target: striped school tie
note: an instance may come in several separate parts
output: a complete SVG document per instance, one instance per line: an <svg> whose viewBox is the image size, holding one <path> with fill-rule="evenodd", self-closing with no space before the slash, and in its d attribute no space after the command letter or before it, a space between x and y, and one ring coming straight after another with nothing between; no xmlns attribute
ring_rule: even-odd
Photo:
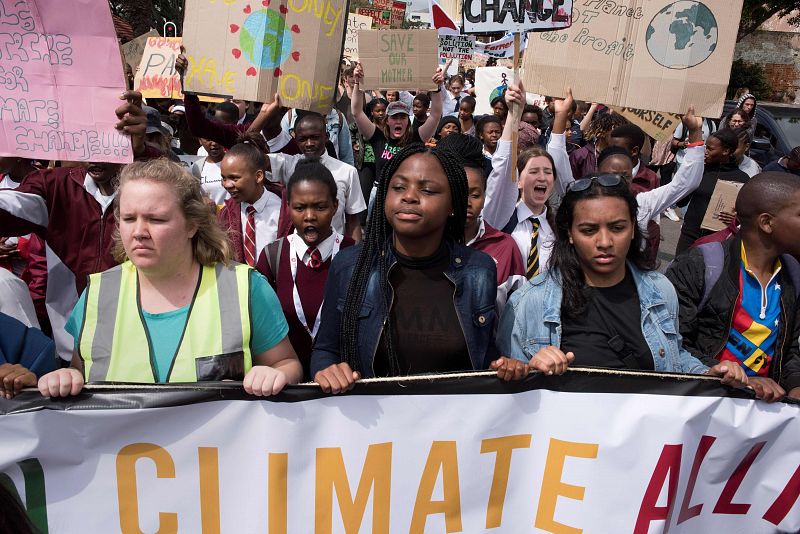
<svg viewBox="0 0 800 534"><path fill-rule="evenodd" d="M531 243L530 249L527 260L526 278L530 280L540 272L539 263L539 259L538 240L540 224L537 218L530 218L532 224Z"/></svg>
<svg viewBox="0 0 800 534"><path fill-rule="evenodd" d="M255 208L249 205L246 209L247 220L246 223L246 229L244 237L244 244L245 260L248 266L254 266L256 262L256 249L255 212Z"/></svg>

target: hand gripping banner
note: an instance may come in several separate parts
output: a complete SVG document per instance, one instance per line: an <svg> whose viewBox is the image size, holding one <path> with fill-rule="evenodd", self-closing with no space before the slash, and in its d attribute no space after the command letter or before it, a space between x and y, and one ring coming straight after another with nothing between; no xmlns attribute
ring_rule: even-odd
<svg viewBox="0 0 800 534"><path fill-rule="evenodd" d="M647 373L573 370L558 378L533 375L520 382L505 383L486 373L362 382L345 395L325 396L315 385L293 387L269 401L248 396L234 383L151 386L89 386L78 398L51 401L29 391L10 401L0 399L0 479L21 502L41 532L214 533L224 532L307 533L581 532L598 533L798 532L800 528L800 405L787 403L765 404L745 392L723 388L716 379Z"/></svg>

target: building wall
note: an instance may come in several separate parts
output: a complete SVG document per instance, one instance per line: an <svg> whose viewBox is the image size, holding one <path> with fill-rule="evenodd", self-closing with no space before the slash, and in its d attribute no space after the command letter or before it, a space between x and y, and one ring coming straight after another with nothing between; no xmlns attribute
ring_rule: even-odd
<svg viewBox="0 0 800 534"><path fill-rule="evenodd" d="M747 36L736 46L734 58L762 65L769 82L774 91L793 92L800 90L800 33L779 31L769 31L759 30Z"/></svg>

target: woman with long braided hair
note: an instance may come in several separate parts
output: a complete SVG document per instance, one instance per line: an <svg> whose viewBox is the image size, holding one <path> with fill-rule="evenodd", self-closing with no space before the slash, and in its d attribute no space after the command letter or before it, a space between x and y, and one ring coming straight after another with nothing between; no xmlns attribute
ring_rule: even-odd
<svg viewBox="0 0 800 534"><path fill-rule="evenodd" d="M467 206L467 179L463 168L449 152L412 144L402 150L386 165L377 186L375 207L369 219L363 243L341 251L334 260L327 281L320 329L312 352L311 373L324 391L336 393L349 389L359 377L390 376L488 368L494 351L492 339L495 319L496 271L494 261L487 255L463 245ZM493 362L501 376L510 378L522 376L522 370L510 361Z"/></svg>

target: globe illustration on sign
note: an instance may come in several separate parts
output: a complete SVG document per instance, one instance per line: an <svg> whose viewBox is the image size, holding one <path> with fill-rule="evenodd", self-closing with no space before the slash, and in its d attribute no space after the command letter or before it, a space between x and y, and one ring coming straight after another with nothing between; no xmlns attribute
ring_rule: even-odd
<svg viewBox="0 0 800 534"><path fill-rule="evenodd" d="M252 65L262 69L272 69L278 67L288 58L292 51L292 32L286 26L284 18L276 11L265 9L261 9L251 13L244 22L239 35L241 52Z"/></svg>
<svg viewBox="0 0 800 534"><path fill-rule="evenodd" d="M672 69L686 69L700 64L710 57L716 48L718 36L718 26L713 13L702 2L691 0L682 0L671 3L654 16L647 29L646 36L646 46L651 57L662 66Z"/></svg>

